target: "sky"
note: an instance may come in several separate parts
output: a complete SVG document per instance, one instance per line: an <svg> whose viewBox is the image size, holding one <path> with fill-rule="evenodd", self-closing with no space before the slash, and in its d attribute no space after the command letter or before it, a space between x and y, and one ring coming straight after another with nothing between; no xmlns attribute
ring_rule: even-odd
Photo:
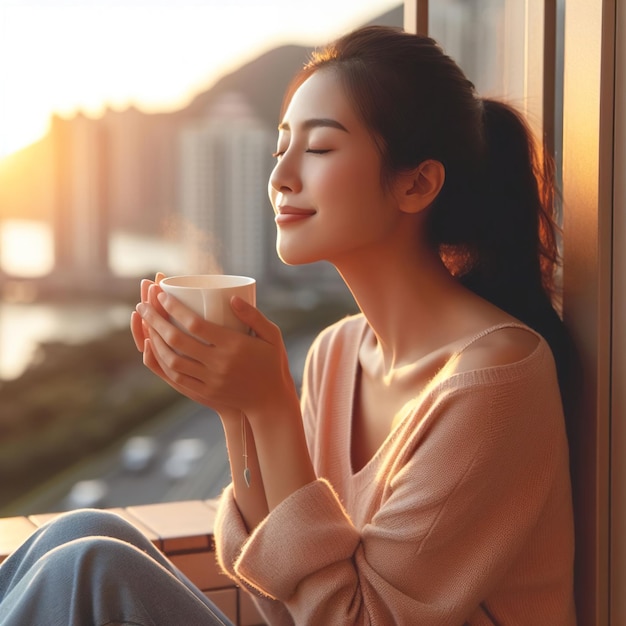
<svg viewBox="0 0 626 626"><path fill-rule="evenodd" d="M91 116L100 115L106 106L121 110L133 105L150 112L174 110L183 106L199 91L206 89L225 72L271 48L285 43L320 44L400 4L400 0L0 0L0 158L36 140L45 134L52 112L68 118L80 110Z"/></svg>

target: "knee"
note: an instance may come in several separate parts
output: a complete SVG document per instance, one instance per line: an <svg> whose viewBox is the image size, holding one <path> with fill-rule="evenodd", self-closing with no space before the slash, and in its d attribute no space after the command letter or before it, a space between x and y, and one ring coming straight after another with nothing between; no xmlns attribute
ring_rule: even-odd
<svg viewBox="0 0 626 626"><path fill-rule="evenodd" d="M63 563L70 569L74 568L78 571L91 570L100 570L104 572L117 571L123 566L127 567L138 559L143 560L148 556L134 546L124 541L114 538L102 536L91 536L73 540L64 544L48 554L48 558L56 565Z"/></svg>
<svg viewBox="0 0 626 626"><path fill-rule="evenodd" d="M42 533L54 537L57 544L70 542L76 539L95 537L107 537L119 539L125 542L143 546L147 540L136 528L119 516L107 511L92 509L84 509L63 514L53 519L41 528Z"/></svg>
<svg viewBox="0 0 626 626"><path fill-rule="evenodd" d="M114 538L99 536L76 539L59 546L45 554L35 565L36 577L39 583L47 587L59 587L59 596L74 597L73 603L88 601L92 609L99 597L103 602L102 607L106 609L111 600L127 593L132 593L149 581L151 571L159 569L153 559L136 547Z"/></svg>

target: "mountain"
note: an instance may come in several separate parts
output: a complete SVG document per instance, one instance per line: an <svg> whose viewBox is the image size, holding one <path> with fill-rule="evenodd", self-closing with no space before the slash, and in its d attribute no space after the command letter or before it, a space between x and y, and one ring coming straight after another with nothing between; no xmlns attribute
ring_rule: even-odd
<svg viewBox="0 0 626 626"><path fill-rule="evenodd" d="M260 117L273 128L276 126L283 95L291 79L308 60L313 48L295 45L287 45L270 50L217 81L210 89L200 94L180 113L185 117L195 117L201 115L208 109L215 98L228 91L235 91L244 95ZM392 26L403 26L403 6L399 6L371 20L368 24Z"/></svg>
<svg viewBox="0 0 626 626"><path fill-rule="evenodd" d="M180 113L185 117L195 117L203 114L217 97L227 92L238 92L242 94L262 120L272 128L276 126L278 119L278 113L284 92L290 79L305 63L313 48L294 45L290 45L273 49L218 80L210 89L200 94Z"/></svg>
<svg viewBox="0 0 626 626"><path fill-rule="evenodd" d="M98 192L105 191L98 201L100 210L105 211L108 228L144 232L159 228L177 204L176 171L177 137L181 127L205 114L216 98L225 93L235 91L243 95L259 117L272 129L276 128L283 95L292 77L307 61L314 48L297 45L285 45L268 51L221 78L208 89L196 96L186 107L174 112L148 114L131 107L124 111L108 110L100 119L90 119L81 114L68 121L54 116L50 131L44 138L0 161L0 220L13 218L34 219L56 219L65 189L71 197L71 190L99 180ZM399 6L371 20L368 24L403 26L403 6ZM82 155L71 154L77 137L83 137L80 141L90 152ZM96 172L89 170L89 159L100 169Z"/></svg>

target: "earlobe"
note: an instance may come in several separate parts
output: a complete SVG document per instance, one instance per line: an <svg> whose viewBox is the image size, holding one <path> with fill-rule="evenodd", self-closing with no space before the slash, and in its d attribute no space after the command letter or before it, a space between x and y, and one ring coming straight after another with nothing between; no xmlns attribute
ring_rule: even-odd
<svg viewBox="0 0 626 626"><path fill-rule="evenodd" d="M408 174L404 181L404 197L400 207L406 212L416 213L428 208L436 198L444 184L445 178L445 168L441 162L434 160L426 160Z"/></svg>

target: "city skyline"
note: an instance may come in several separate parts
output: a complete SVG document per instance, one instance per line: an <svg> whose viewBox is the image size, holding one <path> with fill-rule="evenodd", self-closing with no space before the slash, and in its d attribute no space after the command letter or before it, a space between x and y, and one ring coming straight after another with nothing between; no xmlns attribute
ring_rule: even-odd
<svg viewBox="0 0 626 626"><path fill-rule="evenodd" d="M217 271L254 275L259 282L290 283L294 274L275 258L271 208L267 194L267 179L273 165L272 153L275 148L277 114L286 84L308 56L312 48L285 45L265 53L226 76L183 109L168 114L145 114L134 108L121 112L109 110L99 119L80 114L69 120L55 115L50 131L43 139L23 151L23 169L10 178L0 162L0 204L18 210L18 215L46 220L52 228L54 257L52 269L32 286L40 294L57 291L116 293L135 288L138 276L122 277L111 271L110 246L112 233L133 232L183 244L182 255L186 272ZM316 264L303 270L310 288L336 290L337 276L325 264ZM398 21L400 13L385 14L384 19ZM213 267L205 266L210 257Z"/></svg>
<svg viewBox="0 0 626 626"><path fill-rule="evenodd" d="M126 231L178 240L193 227L203 236L219 242L217 249L226 253L216 260L230 272L237 271L232 259L244 256L235 252L240 243L228 232L233 228L220 216L214 225L205 224L210 215L239 215L236 221L244 218L242 211L255 217L248 222L256 225L246 237L253 244L243 246L258 260L245 265L267 276L276 272L267 258L273 247L267 226L258 220L271 216L266 190L267 178L272 166L271 154L275 146L277 115L285 88L291 77L305 62L313 47L289 45L274 48L241 65L203 92L197 93L185 107L168 113L145 113L133 106L121 111L109 108L99 117L90 117L81 112L69 119L55 114L49 131L42 139L17 153L12 160L0 161L0 219L38 219L51 223L54 234L54 276L86 284L92 274L106 279L110 274L110 238L112 233ZM197 206L191 211L197 216L205 212L203 225L187 219L181 189L190 173L206 187L212 175L202 164L180 164L180 135L185 127L196 127L216 108L216 101L234 91L250 107L261 128L262 139L252 153L238 149L225 152L215 145L211 148L233 160L233 167L220 173L209 186L214 199ZM234 160L247 161L251 164L243 177L249 182L220 200L215 196L223 188L222 179L243 181L234 174ZM375 17L373 21L399 26L403 18L399 4L395 9ZM231 125L231 137L244 137L235 123ZM251 146L257 141L251 138L244 141Z"/></svg>
<svg viewBox="0 0 626 626"><path fill-rule="evenodd" d="M197 92L207 89L222 76L252 58L274 47L285 44L316 45L401 4L394 0L348 0L338 4L329 0L318 0L314 6L303 0L239 0L227 3L204 0L162 1L74 0L30 1L0 0L0 82L3 86L3 96L0 100L0 159L33 142L46 133L52 113L68 118L81 111L90 116L99 116L109 107L117 111L134 106L145 112L168 112L185 106Z"/></svg>

